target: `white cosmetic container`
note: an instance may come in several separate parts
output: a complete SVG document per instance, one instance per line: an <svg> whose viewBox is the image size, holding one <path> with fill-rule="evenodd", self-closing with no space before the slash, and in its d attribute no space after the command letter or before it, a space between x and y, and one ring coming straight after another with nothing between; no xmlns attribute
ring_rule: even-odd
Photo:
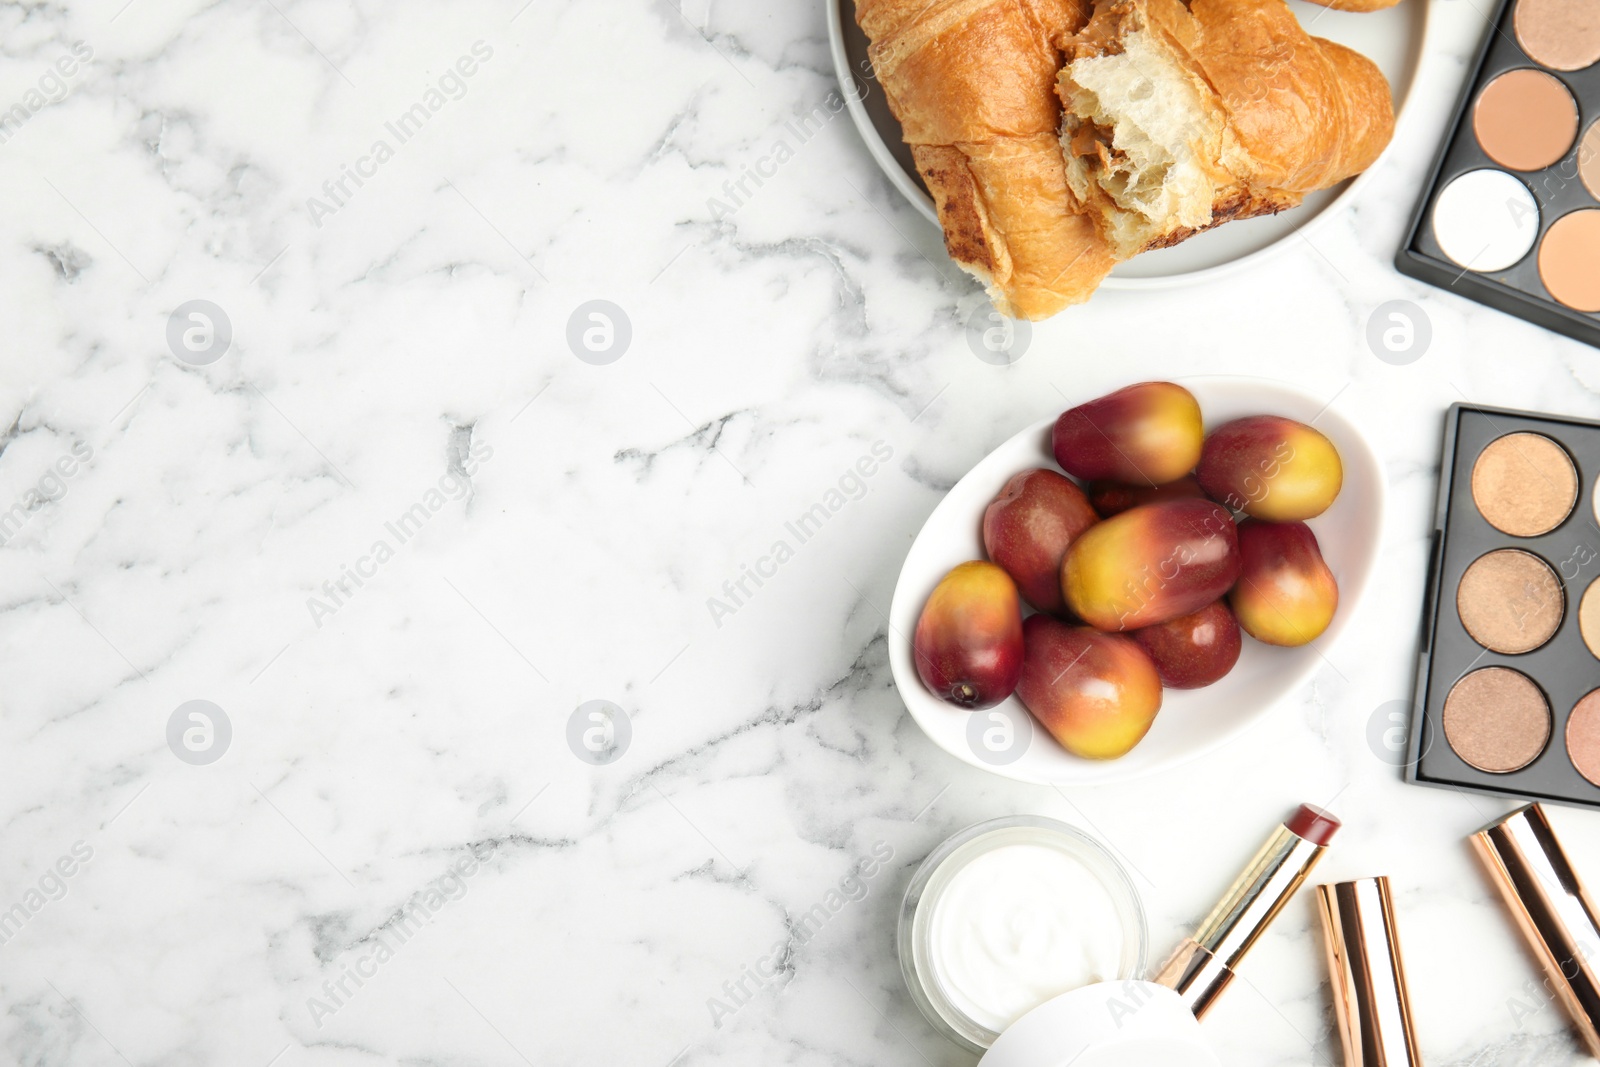
<svg viewBox="0 0 1600 1067"><path fill-rule="evenodd" d="M1192 1012L1172 990L1142 981L1147 951L1146 920L1137 892L1124 867L1095 839L1067 824L1038 816L1015 816L978 824L947 839L926 858L909 885L899 918L898 945L901 967L912 998L934 1029L959 1046L983 1055L982 1067L1218 1067Z"/></svg>

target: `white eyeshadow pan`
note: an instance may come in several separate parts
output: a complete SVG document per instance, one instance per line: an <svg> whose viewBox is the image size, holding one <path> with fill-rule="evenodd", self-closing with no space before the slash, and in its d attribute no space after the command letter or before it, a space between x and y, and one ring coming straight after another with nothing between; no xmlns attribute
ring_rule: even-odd
<svg viewBox="0 0 1600 1067"><path fill-rule="evenodd" d="M1540 213L1533 195L1521 181L1506 172L1494 169L1481 169L1456 177L1437 197L1432 215L1433 233L1443 253L1459 266L1478 272L1502 271L1521 260L1533 247L1540 229Z"/></svg>

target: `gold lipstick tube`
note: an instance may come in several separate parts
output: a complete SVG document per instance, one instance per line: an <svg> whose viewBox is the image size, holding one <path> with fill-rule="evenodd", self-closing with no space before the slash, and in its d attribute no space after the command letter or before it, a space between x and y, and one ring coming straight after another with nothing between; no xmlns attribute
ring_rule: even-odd
<svg viewBox="0 0 1600 1067"><path fill-rule="evenodd" d="M1336 1018L1344 1053L1345 1067L1420 1067L1421 1061L1413 1027L1411 1009L1387 877L1320 885L1316 889L1329 967Z"/></svg>
<svg viewBox="0 0 1600 1067"><path fill-rule="evenodd" d="M1339 822L1316 808L1304 804L1286 824L1278 827L1192 937L1182 942L1152 981L1178 991L1196 1016L1202 1018L1232 981L1235 967L1302 884L1338 828Z"/></svg>
<svg viewBox="0 0 1600 1067"><path fill-rule="evenodd" d="M1566 1010L1589 1053L1600 1059L1600 980L1593 961L1600 950L1600 928L1594 903L1574 872L1539 803L1518 810L1470 837L1470 844L1487 869L1493 883L1546 976L1546 984Z"/></svg>

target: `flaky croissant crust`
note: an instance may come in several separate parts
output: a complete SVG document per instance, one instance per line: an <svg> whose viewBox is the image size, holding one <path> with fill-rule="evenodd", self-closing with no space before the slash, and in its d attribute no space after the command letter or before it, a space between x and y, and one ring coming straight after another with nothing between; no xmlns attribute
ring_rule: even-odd
<svg viewBox="0 0 1600 1067"><path fill-rule="evenodd" d="M1079 0L857 0L857 19L872 42L870 60L938 210L951 258L985 282L999 311L1016 317L1042 318L1087 299L1119 260L1144 248L1170 245L1219 222L1297 205L1306 192L1333 184L1368 166L1387 143L1394 125L1387 84L1371 62L1346 48L1308 36L1282 0L1103 0L1097 8ZM1115 52L1120 36L1136 25L1158 27L1176 62L1194 71L1205 90L1197 106L1223 115L1226 145L1204 164L1213 191L1201 225L1163 225L1159 218L1119 228L1111 223L1121 208L1092 187L1092 165L1069 182L1059 81L1066 61Z"/></svg>
<svg viewBox="0 0 1600 1067"><path fill-rule="evenodd" d="M922 177L935 201L951 258L985 282L999 311L1015 317L1040 319L1088 298L1115 263L1091 220L1075 208L1067 188L1058 135L1061 109L1053 88L1061 65L1061 43L1088 20L1087 5L1073 0L857 0L857 19L872 42L870 57Z"/></svg>

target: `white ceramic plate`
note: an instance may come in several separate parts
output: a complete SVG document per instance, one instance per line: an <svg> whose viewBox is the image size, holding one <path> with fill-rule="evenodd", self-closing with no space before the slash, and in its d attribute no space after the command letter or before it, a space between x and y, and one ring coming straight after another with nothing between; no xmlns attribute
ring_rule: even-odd
<svg viewBox="0 0 1600 1067"><path fill-rule="evenodd" d="M1196 236L1173 248L1146 252L1117 267L1102 287L1114 289L1156 289L1213 279L1269 256L1289 245L1296 231L1312 227L1352 199L1375 167L1363 175L1308 197L1301 207L1275 216L1232 222ZM867 39L855 22L855 0L827 0L831 49L836 73L853 119L870 152L892 184L935 226L939 224L932 200L917 175L897 121L890 112L867 59ZM1407 0L1395 7L1372 13L1344 13L1294 0L1290 4L1312 34L1346 45L1372 58L1390 81L1399 119L1403 114L1424 48L1430 4L1424 0Z"/></svg>
<svg viewBox="0 0 1600 1067"><path fill-rule="evenodd" d="M1226 742L1307 683L1348 624L1366 586L1379 546L1386 488L1380 463L1356 427L1320 399L1264 379L1229 377L1177 378L1197 397L1208 429L1245 415L1276 414L1314 424L1338 447L1344 466L1344 487L1332 507L1309 523L1340 588L1341 603L1327 632L1310 646L1288 649L1266 646L1246 636L1239 662L1226 678L1203 690L1166 690L1161 711L1143 741L1119 761L1089 761L1071 755L1031 719L1031 740L1020 758L1000 766L981 758L967 738L972 713L942 702L928 692L915 672L910 639L925 601L941 577L962 561L985 558L980 530L983 511L1011 476L1027 468L1055 467L1049 442L1055 416L1034 423L988 455L954 486L929 517L910 549L897 583L890 612L890 661L897 688L913 719L938 746L967 763L1010 778L1037 783L1100 784L1148 775L1197 757ZM1014 696L998 707L1026 719L1028 714Z"/></svg>

